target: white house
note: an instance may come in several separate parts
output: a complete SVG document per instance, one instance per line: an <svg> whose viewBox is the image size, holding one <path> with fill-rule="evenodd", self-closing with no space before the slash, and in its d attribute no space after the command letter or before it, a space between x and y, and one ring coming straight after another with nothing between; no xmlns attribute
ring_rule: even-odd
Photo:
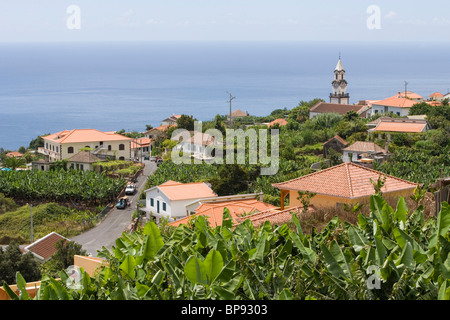
<svg viewBox="0 0 450 320"><path fill-rule="evenodd" d="M211 159L215 156L213 145L219 145L219 143L214 136L209 134L195 131L189 133L186 131L176 135L172 137L172 140L180 142L174 148L175 151L181 151L186 154L189 154L193 157L199 159ZM210 149L207 147L210 146Z"/></svg>
<svg viewBox="0 0 450 320"><path fill-rule="evenodd" d="M187 216L186 206L198 199L213 198L218 197L207 184L202 182L198 183L182 183L170 180L160 185L145 190L146 196L146 206L144 211L155 217L158 223L160 218L167 218L171 221Z"/></svg>
<svg viewBox="0 0 450 320"><path fill-rule="evenodd" d="M380 101L375 102L372 104L371 115L378 114L385 114L391 112L399 116L404 117L408 116L410 110L412 106L418 103L417 101L406 98L394 96Z"/></svg>
<svg viewBox="0 0 450 320"><path fill-rule="evenodd" d="M344 163L349 162L353 162L357 161L361 159L363 155L373 155L371 156L380 155L384 155L388 152L384 149L373 142L357 141L356 142L347 147L342 149L343 153L343 157L342 159Z"/></svg>

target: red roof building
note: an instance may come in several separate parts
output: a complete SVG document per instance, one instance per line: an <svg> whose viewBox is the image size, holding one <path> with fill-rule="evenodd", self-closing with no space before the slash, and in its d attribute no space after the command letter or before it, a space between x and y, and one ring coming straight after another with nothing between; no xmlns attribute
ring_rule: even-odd
<svg viewBox="0 0 450 320"><path fill-rule="evenodd" d="M30 252L37 258L45 262L51 258L51 256L57 252L56 244L62 240L66 241L70 241L70 240L52 231L51 233L41 238L29 245L23 248L24 252Z"/></svg>
<svg viewBox="0 0 450 320"><path fill-rule="evenodd" d="M380 191L387 196L409 196L418 184L414 183L392 176L349 162L281 183L273 184L273 186L281 190L281 198L282 210L284 209L283 205L286 196L289 195L290 207L296 207L300 205L298 191L308 192L316 194L311 199L311 205L317 208L324 207L336 207L338 204L358 202L369 199L371 195L375 193L372 181L376 182L380 178L386 177L385 183Z"/></svg>

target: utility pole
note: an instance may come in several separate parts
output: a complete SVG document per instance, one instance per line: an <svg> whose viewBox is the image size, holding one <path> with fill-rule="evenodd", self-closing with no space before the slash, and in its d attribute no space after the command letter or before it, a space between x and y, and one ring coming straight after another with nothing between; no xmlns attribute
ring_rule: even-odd
<svg viewBox="0 0 450 320"><path fill-rule="evenodd" d="M30 204L31 216L31 228L30 239L30 243L33 243L34 241L33 226L33 219L32 204Z"/></svg>
<svg viewBox="0 0 450 320"><path fill-rule="evenodd" d="M409 82L405 81L405 98L407 98L407 89L408 83Z"/></svg>
<svg viewBox="0 0 450 320"><path fill-rule="evenodd" d="M229 113L230 119L230 129L232 126L232 121L233 123L232 116L232 100L235 99L234 95L233 97L231 93L227 92L228 95L229 93L230 99L229 101L226 101L230 103L230 109Z"/></svg>

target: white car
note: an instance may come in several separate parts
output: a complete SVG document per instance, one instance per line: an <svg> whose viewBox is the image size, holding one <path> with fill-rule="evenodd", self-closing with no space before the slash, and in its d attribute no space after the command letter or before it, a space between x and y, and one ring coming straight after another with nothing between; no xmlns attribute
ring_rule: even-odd
<svg viewBox="0 0 450 320"><path fill-rule="evenodd" d="M128 185L127 185L125 190L125 194L130 195L134 195L136 192L136 188L134 184L130 184Z"/></svg>

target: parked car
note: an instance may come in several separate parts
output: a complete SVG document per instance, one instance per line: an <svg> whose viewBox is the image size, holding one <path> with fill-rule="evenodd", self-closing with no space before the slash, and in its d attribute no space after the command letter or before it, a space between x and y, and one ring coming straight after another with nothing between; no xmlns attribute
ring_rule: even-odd
<svg viewBox="0 0 450 320"><path fill-rule="evenodd" d="M157 166L161 165L163 163L163 159L159 158L161 159L157 159L156 162Z"/></svg>
<svg viewBox="0 0 450 320"><path fill-rule="evenodd" d="M127 197L123 197L119 199L117 205L116 203L116 208L119 209L125 209L127 207L128 203L128 199Z"/></svg>
<svg viewBox="0 0 450 320"><path fill-rule="evenodd" d="M150 157L146 155L145 157L144 155L144 160L150 160Z"/></svg>
<svg viewBox="0 0 450 320"><path fill-rule="evenodd" d="M136 188L134 184L129 184L126 186L125 193L125 194L130 195L134 195L136 192Z"/></svg>

